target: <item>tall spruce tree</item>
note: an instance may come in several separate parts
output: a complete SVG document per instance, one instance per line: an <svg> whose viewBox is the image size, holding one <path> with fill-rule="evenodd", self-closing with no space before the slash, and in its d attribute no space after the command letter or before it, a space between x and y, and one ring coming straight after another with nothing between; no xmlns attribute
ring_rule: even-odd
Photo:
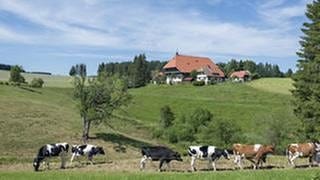
<svg viewBox="0 0 320 180"><path fill-rule="evenodd" d="M297 67L298 69L296 73L293 77L295 89L292 91L294 98L294 103L295 107L294 111L297 116L303 121L305 129L306 134L306 138L311 139L320 139L320 0L316 0L311 3L307 5L306 15L309 21L304 23L302 29L301 29L304 34L300 41L301 49L297 53L300 58L298 61Z"/></svg>

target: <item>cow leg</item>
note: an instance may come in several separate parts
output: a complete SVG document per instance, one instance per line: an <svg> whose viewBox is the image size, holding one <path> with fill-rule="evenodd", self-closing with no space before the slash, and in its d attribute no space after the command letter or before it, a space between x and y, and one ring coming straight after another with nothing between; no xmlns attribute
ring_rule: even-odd
<svg viewBox="0 0 320 180"><path fill-rule="evenodd" d="M295 166L297 165L295 163L294 160L299 157L299 153L295 153L290 160L291 164Z"/></svg>
<svg viewBox="0 0 320 180"><path fill-rule="evenodd" d="M212 159L208 159L208 169L211 170L213 169L212 163Z"/></svg>
<svg viewBox="0 0 320 180"><path fill-rule="evenodd" d="M242 159L241 155L235 155L235 162L238 167L242 170L243 169L242 164Z"/></svg>
<svg viewBox="0 0 320 180"><path fill-rule="evenodd" d="M60 156L61 158L61 167L59 168L64 169L65 168L66 160L66 153L63 152Z"/></svg>
<svg viewBox="0 0 320 180"><path fill-rule="evenodd" d="M166 163L168 171L169 170L171 169L170 164L170 160L167 160Z"/></svg>
<svg viewBox="0 0 320 180"><path fill-rule="evenodd" d="M196 157L192 156L191 159L191 171L196 171L195 164Z"/></svg>
<svg viewBox="0 0 320 180"><path fill-rule="evenodd" d="M257 167L257 163L252 159L246 159L249 160L251 162L252 162L253 168L255 171Z"/></svg>
<svg viewBox="0 0 320 180"><path fill-rule="evenodd" d="M213 170L216 171L216 160L213 160L212 163Z"/></svg>
<svg viewBox="0 0 320 180"><path fill-rule="evenodd" d="M49 166L50 161L49 158L46 158L45 160L46 166L49 171L50 168L50 164Z"/></svg>
<svg viewBox="0 0 320 180"><path fill-rule="evenodd" d="M70 161L70 166L71 166L76 154L74 153L73 153L71 158Z"/></svg>
<svg viewBox="0 0 320 180"><path fill-rule="evenodd" d="M160 159L159 167L158 171L161 172L163 164L165 161L164 159Z"/></svg>
<svg viewBox="0 0 320 180"><path fill-rule="evenodd" d="M93 155L88 155L88 160L90 164L90 165L94 165L93 160Z"/></svg>
<svg viewBox="0 0 320 180"><path fill-rule="evenodd" d="M147 159L148 159L147 156L143 156L140 162L140 170L143 170L145 167Z"/></svg>
<svg viewBox="0 0 320 180"><path fill-rule="evenodd" d="M309 159L309 168L311 168L313 164L313 156L310 156Z"/></svg>
<svg viewBox="0 0 320 180"><path fill-rule="evenodd" d="M288 153L288 163L289 165L293 165L293 164L292 160L291 162L292 154L289 150Z"/></svg>

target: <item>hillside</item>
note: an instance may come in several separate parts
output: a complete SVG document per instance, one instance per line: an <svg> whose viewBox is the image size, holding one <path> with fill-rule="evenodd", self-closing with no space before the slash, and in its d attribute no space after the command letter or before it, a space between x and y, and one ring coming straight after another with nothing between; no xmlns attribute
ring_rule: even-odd
<svg viewBox="0 0 320 180"><path fill-rule="evenodd" d="M274 119L280 119L284 121L289 121L293 123L298 122L293 113L291 105L291 98L289 90L292 88L290 79L279 79L274 78L270 79L262 79L244 84L224 83L213 86L195 87L190 85L174 86L163 86L151 85L144 88L136 89L132 89L131 92L134 97L134 101L129 107L125 115L154 126L158 121L160 114L159 109L165 105L170 105L178 118L183 114L187 115L198 107L206 108L211 111L216 119L223 119L232 121L240 125L246 132L249 137L251 133L261 130L265 127L259 124Z"/></svg>
<svg viewBox="0 0 320 180"><path fill-rule="evenodd" d="M279 119L293 123L298 123L298 121L292 112L292 108L290 104L290 96L288 90L291 89L291 80L287 79L262 79L245 84L224 83L212 86L194 87L190 85L170 86L163 85L159 86L155 85L150 85L146 87L137 89L131 89L130 92L133 96L133 102L125 109L126 113L120 112L117 113L118 118L110 120L114 130L104 126L100 126L92 129L91 135L98 138L92 141L113 148L117 145L128 145L132 150L144 144L149 143L157 144L160 143L165 144L166 143L153 140L150 134L152 127L156 126L159 118L159 111L162 106L166 105L170 105L178 118L183 114L187 114L198 107L206 108L213 113L215 118L230 120L239 125L244 131L246 136L254 142L263 138L263 134L259 137L252 137L251 134L257 134L265 127L260 125L272 119ZM7 161L21 161L30 160L39 146L45 143L51 142L66 141L73 143L80 143L81 125L80 118L76 108L76 104L72 98L72 88L60 88L63 86L68 87L68 77L58 77L60 83L56 84L56 77L51 78L46 78L45 80L48 86L42 89L32 89L0 85L0 114L2 115L0 121L0 135L5 138L0 142L0 156L3 163ZM6 78L0 75L2 79ZM278 85L280 81L282 85ZM51 87L55 85L59 87Z"/></svg>

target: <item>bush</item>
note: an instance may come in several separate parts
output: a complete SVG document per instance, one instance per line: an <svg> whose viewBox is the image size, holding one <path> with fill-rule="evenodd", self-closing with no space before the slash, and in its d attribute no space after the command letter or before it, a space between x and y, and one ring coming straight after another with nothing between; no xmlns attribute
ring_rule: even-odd
<svg viewBox="0 0 320 180"><path fill-rule="evenodd" d="M174 128L169 128L167 131L166 137L167 136L169 142L172 143L177 143L178 141L178 137L176 131L176 129Z"/></svg>
<svg viewBox="0 0 320 180"><path fill-rule="evenodd" d="M261 78L259 77L261 76L257 73L253 73L251 76L251 79L254 80Z"/></svg>
<svg viewBox="0 0 320 180"><path fill-rule="evenodd" d="M44 83L44 81L40 78L33 78L30 84L31 87L36 88L42 88Z"/></svg>
<svg viewBox="0 0 320 180"><path fill-rule="evenodd" d="M206 126L202 126L200 130L199 128L199 133L197 136L197 140L199 143L208 144L213 144L217 146L224 147L230 147L233 145L232 144L241 142L246 143L246 141L240 128L238 125L230 121L224 120L217 120L213 122L211 122Z"/></svg>
<svg viewBox="0 0 320 180"><path fill-rule="evenodd" d="M16 66L12 66L10 72L10 78L9 80L10 82L23 83L25 82L25 78L21 75L21 71L22 73L23 71L22 67L21 67L17 65Z"/></svg>
<svg viewBox="0 0 320 180"><path fill-rule="evenodd" d="M204 86L205 84L205 82L203 81L194 81L192 84L195 86Z"/></svg>
<svg viewBox="0 0 320 180"><path fill-rule="evenodd" d="M167 128L171 126L172 125L175 118L174 115L174 113L172 112L170 107L166 105L167 106L163 106L160 110L160 120L159 124L161 127L162 128Z"/></svg>
<svg viewBox="0 0 320 180"><path fill-rule="evenodd" d="M0 81L0 85L4 85L4 82L2 81Z"/></svg>
<svg viewBox="0 0 320 180"><path fill-rule="evenodd" d="M162 137L164 133L162 129L156 128L155 128L152 133L152 137L155 138L161 138Z"/></svg>
<svg viewBox="0 0 320 180"><path fill-rule="evenodd" d="M9 82L5 81L7 82L4 82L5 85L9 85Z"/></svg>
<svg viewBox="0 0 320 180"><path fill-rule="evenodd" d="M191 114L190 118L187 119L187 123L191 125L192 126L195 133L197 133L199 127L201 126L205 126L210 122L212 121L213 117L212 113L209 111L205 109L200 108L196 108L192 114Z"/></svg>

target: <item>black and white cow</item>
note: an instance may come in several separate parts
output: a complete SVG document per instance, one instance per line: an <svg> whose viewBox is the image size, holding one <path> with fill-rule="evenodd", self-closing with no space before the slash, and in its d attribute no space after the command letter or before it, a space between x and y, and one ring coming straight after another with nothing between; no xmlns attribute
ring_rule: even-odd
<svg viewBox="0 0 320 180"><path fill-rule="evenodd" d="M221 149L217 148L214 146L189 146L188 151L188 153L191 158L191 167L192 171L194 171L196 170L195 165L195 160L198 159L204 160L208 160L209 162L208 166L211 170L212 167L215 172L216 170L216 161L222 156L229 160L230 159L228 151L225 149Z"/></svg>
<svg viewBox="0 0 320 180"><path fill-rule="evenodd" d="M146 167L145 166L147 160L156 161L160 161L159 168L158 170L161 171L162 166L164 162L167 164L167 168L171 168L169 164L172 160L183 161L180 154L166 147L160 146L150 146L148 147L142 147L141 152L143 157L142 158L140 162L140 170L142 170Z"/></svg>
<svg viewBox="0 0 320 180"><path fill-rule="evenodd" d="M104 155L105 153L102 147L97 146L89 144L85 144L87 145L73 145L71 150L72 152L72 156L70 161L71 165L73 161L75 157L76 157L80 164L79 158L77 157L81 156L85 156L85 154L92 165L93 163L93 156L97 155L99 154Z"/></svg>
<svg viewBox="0 0 320 180"><path fill-rule="evenodd" d="M49 165L49 161L50 157L60 156L61 158L61 168L65 168L66 158L69 148L69 147L68 143L58 143L54 144L47 144L45 145L40 148L36 157L33 162L33 166L35 171L38 171L40 166L41 162L45 162L47 166L48 170L50 168Z"/></svg>

